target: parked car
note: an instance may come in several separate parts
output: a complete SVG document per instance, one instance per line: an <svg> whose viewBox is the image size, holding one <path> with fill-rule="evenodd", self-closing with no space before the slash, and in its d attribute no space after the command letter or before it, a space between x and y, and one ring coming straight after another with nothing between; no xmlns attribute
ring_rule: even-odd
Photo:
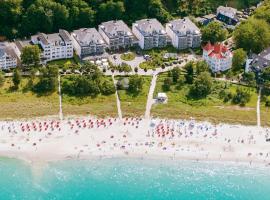
<svg viewBox="0 0 270 200"><path fill-rule="evenodd" d="M151 56L146 54L147 55L145 55L142 57L146 60L150 60L151 58Z"/></svg>

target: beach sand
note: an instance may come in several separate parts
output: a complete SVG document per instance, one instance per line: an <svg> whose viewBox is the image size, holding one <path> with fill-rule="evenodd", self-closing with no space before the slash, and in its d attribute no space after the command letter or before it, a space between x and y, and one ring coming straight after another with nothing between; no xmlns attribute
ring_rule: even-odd
<svg viewBox="0 0 270 200"><path fill-rule="evenodd" d="M262 163L268 166L270 165L270 142L266 142L266 138L270 138L270 129L251 126L247 126L223 124L216 125L206 122L198 122L191 120L175 120L153 119L148 120L141 118L125 118L122 120L115 118L97 119L93 117L73 117L61 121L54 119L41 119L26 121L4 121L0 122L0 156L5 157L16 158L28 161L32 163L54 161L72 159L84 159L114 157L135 157L144 159L148 157L180 159L226 161L254 163Z"/></svg>

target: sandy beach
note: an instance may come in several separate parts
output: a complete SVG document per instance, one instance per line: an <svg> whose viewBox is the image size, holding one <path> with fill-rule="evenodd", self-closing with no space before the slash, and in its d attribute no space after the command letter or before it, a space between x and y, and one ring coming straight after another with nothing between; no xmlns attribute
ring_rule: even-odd
<svg viewBox="0 0 270 200"><path fill-rule="evenodd" d="M141 118L125 118L121 120L114 118L99 119L92 117L82 117L67 119L61 121L54 119L47 120L43 119L28 121L0 121L0 156L22 159L32 162L45 162L72 159L85 159L111 157L163 157L184 159L201 160L230 161L235 162L262 163L268 166L270 165L270 143L265 140L270 137L270 130L266 128L261 128L253 126L230 125L226 124L213 125L207 122L196 122L192 120L175 120L153 119L148 120Z"/></svg>

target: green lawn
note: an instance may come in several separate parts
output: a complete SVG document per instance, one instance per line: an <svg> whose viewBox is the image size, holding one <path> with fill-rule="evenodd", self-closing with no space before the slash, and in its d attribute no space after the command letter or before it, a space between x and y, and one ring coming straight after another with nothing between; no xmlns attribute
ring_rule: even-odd
<svg viewBox="0 0 270 200"><path fill-rule="evenodd" d="M58 96L56 92L48 96L39 96L35 94L30 91L25 91L24 89L27 83L27 79L24 77L21 84L19 90L15 91L10 90L12 83L11 79L6 79L4 87L0 89L0 104L1 110L0 115L0 119L6 119L25 118L29 118L45 116L50 115L58 115L59 109Z"/></svg>
<svg viewBox="0 0 270 200"><path fill-rule="evenodd" d="M27 84L27 78L23 78L22 83L18 91L11 91L9 87L13 85L11 79L6 79L6 82L3 88L0 88L0 107L1 105L0 119L11 119L30 118L46 116L50 115L54 115L58 118L59 110L59 98L57 92L49 95L39 96L34 93L30 91L25 91L24 89ZM117 111L115 94L107 96L100 95L94 98L88 97L83 98L75 97L70 97L63 94L63 112L64 116L69 115L95 115L99 117L112 116L117 116Z"/></svg>
<svg viewBox="0 0 270 200"><path fill-rule="evenodd" d="M145 62L140 63L139 67L142 69L147 69L148 70L153 69L153 70L157 68L149 61L145 61Z"/></svg>
<svg viewBox="0 0 270 200"><path fill-rule="evenodd" d="M175 118L179 119L180 118L188 119L192 117L198 120L207 120L211 121L215 123L224 122L231 123L252 124L256 124L256 107L257 95L255 90L252 90L252 94L251 101L244 107L237 106L230 103L225 103L219 99L218 93L218 89L221 85L226 83L215 83L215 88L214 92L205 99L199 100L192 100L187 98L186 95L188 91L188 86L184 86L181 90L177 90L173 86L171 91L167 93L168 99L168 103L163 105L154 105L151 112L152 116L156 117ZM155 95L159 92L163 92L162 86L164 78L166 78L167 74L163 74L158 77L157 87L156 85ZM234 85L229 85L230 91L235 91L238 86Z"/></svg>
<svg viewBox="0 0 270 200"><path fill-rule="evenodd" d="M132 52L127 52L129 53L125 53L121 55L121 59L125 61L131 61L135 59L135 54Z"/></svg>
<svg viewBox="0 0 270 200"><path fill-rule="evenodd" d="M265 102L262 102L261 105L261 125L264 126L268 126L269 128L270 124L270 108L266 107L265 106Z"/></svg>
<svg viewBox="0 0 270 200"><path fill-rule="evenodd" d="M80 97L71 97L64 95L63 96L63 112L64 116L67 115L92 115L100 117L104 117L109 116L116 117L117 115L116 98L114 93L113 95L107 96L100 95L94 98L88 97L78 98Z"/></svg>
<svg viewBox="0 0 270 200"><path fill-rule="evenodd" d="M144 116L145 112L146 105L148 93L149 91L150 83L152 79L152 77L150 76L144 76L144 81L143 90L139 95L135 96L134 96L130 94L125 90L118 90L119 97L121 102L121 107L123 116Z"/></svg>
<svg viewBox="0 0 270 200"><path fill-rule="evenodd" d="M75 60L72 58L70 59L63 59L51 61L46 64L51 65L57 65L62 66L72 64L76 64Z"/></svg>

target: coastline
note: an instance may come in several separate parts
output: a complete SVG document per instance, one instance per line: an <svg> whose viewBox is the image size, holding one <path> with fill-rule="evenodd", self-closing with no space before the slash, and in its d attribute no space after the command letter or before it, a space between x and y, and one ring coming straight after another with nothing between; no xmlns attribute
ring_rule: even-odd
<svg viewBox="0 0 270 200"><path fill-rule="evenodd" d="M268 133L268 129L254 126L247 126L223 124L213 125L208 122L196 122L192 120L175 120L153 119L148 120L140 118L124 118L122 121L116 118L99 119L92 117L80 117L70 116L61 122L53 118L42 118L24 121L4 121L0 122L0 128L1 132L0 139L0 156L5 157L23 160L31 164L52 162L66 160L84 160L106 158L173 159L200 161L214 161L254 164L262 164L266 166L270 166L270 144L265 141Z"/></svg>

